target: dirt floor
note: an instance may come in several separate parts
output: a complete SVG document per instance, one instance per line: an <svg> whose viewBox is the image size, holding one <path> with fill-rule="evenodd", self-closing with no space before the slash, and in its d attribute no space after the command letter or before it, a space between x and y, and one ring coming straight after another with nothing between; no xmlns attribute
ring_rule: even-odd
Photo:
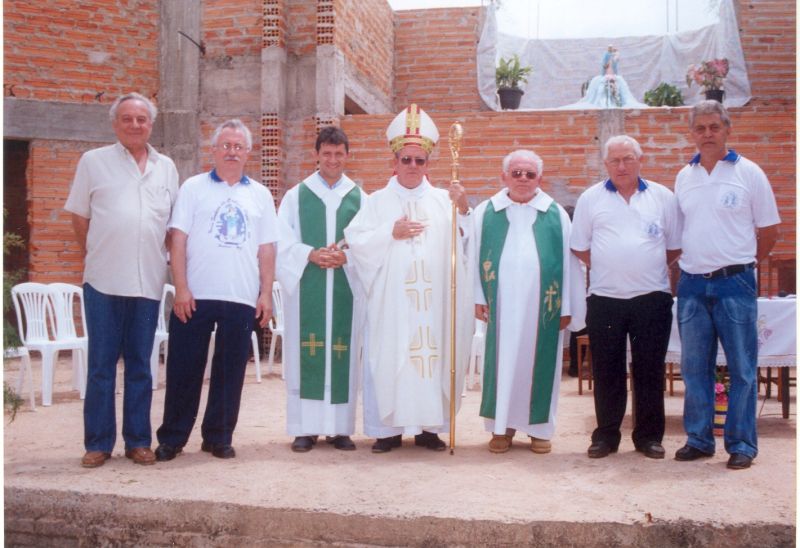
<svg viewBox="0 0 800 548"><path fill-rule="evenodd" d="M604 459L588 459L586 453L594 423L592 391L578 395L578 380L564 375L561 387L557 429L550 455L532 454L527 438L517 437L510 453L498 455L487 452L488 436L478 415L480 391L466 391L458 418L455 454L437 453L413 446L413 439L404 439L403 447L378 456L369 452L372 440L356 434L357 451L340 452L322 442L308 454L291 453L285 429L285 393L280 374L273 373L257 384L252 363L248 368L239 423L234 439L237 458L225 462L200 451L199 424L181 456L170 462L142 468L124 458L120 434L112 459L99 469L87 470L78 465L83 452L82 402L71 388L71 363L65 356L59 361L52 407L40 407L38 356L33 357L38 408L32 412L26 402L11 422L7 414L4 426L4 476L6 492L43 489L74 493L205 502L392 518L438 517L516 523L551 522L642 524L693 522L719 527L766 524L794 527L796 522L796 401L792 395L790 419L783 419L775 395L765 400L763 387L759 399L759 454L751 470L728 471L721 439L714 458L690 463L676 462L671 456L685 441L681 418L684 386L678 381L674 397L667 395L666 460L650 460L635 452L630 437L630 415L626 420L620 452ZM158 390L153 393L152 422L154 432L160 423L164 393L164 373L162 365ZM16 382L18 362L12 359L4 363L4 378L12 385ZM118 393L117 414L121 415L121 397ZM356 432L362 431L360 413Z"/></svg>

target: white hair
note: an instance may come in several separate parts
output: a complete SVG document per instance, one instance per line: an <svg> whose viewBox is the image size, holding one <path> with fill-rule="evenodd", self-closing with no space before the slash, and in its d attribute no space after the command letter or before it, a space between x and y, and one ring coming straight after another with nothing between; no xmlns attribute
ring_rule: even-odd
<svg viewBox="0 0 800 548"><path fill-rule="evenodd" d="M638 160L643 154L640 144L633 138L627 135L617 135L609 138L603 146L603 160L608 160L609 148L614 145L629 144L634 149L634 153L637 159Z"/></svg>
<svg viewBox="0 0 800 548"><path fill-rule="evenodd" d="M117 98L112 104L109 111L110 120L113 122L116 120L117 112L120 105L124 102L130 100L137 100L145 104L150 116L150 123L155 122L157 115L157 109L153 102L139 93L131 92Z"/></svg>
<svg viewBox="0 0 800 548"><path fill-rule="evenodd" d="M216 146L219 136L224 129L229 128L239 131L244 135L248 150L252 149L253 140L251 132L243 122L239 119L230 119L220 124L215 130L212 136L211 141L212 146Z"/></svg>
<svg viewBox="0 0 800 548"><path fill-rule="evenodd" d="M532 151L523 149L518 149L505 156L502 163L503 172L507 174L511 163L514 159L521 159L533 162L537 167L537 174L541 176L543 168L543 161L537 154Z"/></svg>

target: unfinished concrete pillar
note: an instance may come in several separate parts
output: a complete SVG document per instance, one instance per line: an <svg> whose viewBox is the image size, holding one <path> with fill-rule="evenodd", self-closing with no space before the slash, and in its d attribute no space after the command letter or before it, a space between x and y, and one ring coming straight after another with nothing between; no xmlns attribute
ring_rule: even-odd
<svg viewBox="0 0 800 548"><path fill-rule="evenodd" d="M161 0L160 5L160 88L158 97L159 115L157 122L161 129L163 152L174 160L182 181L199 170L199 147L195 137L199 134L199 116L200 92L199 75L201 11L198 0Z"/></svg>

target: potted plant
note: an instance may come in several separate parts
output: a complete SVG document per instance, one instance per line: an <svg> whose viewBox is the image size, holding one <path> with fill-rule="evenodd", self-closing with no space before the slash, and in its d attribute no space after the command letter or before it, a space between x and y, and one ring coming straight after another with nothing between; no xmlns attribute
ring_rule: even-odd
<svg viewBox="0 0 800 548"><path fill-rule="evenodd" d="M501 58L496 69L496 78L497 92L500 99L500 104L502 109L517 109L524 91L518 87L519 82L527 83L527 76L532 72L532 67L528 66L521 66L520 61L516 53L511 58L507 59Z"/></svg>
<svg viewBox="0 0 800 548"><path fill-rule="evenodd" d="M690 65L687 71L686 81L690 88L693 82L701 86L706 98L722 102L724 93L723 86L723 82L729 71L729 61L725 58L702 61L699 67L695 67L695 65Z"/></svg>
<svg viewBox="0 0 800 548"><path fill-rule="evenodd" d="M676 86L663 82L656 87L644 93L644 102L650 106L683 106L684 102L681 91Z"/></svg>

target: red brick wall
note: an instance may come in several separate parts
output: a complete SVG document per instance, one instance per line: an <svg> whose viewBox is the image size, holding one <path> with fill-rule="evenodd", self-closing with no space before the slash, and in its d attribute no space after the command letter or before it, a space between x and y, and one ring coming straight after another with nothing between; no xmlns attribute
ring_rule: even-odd
<svg viewBox="0 0 800 548"><path fill-rule="evenodd" d="M377 90L388 97L392 97L394 45L393 29L394 15L386 0L365 0L357 2L340 0L335 5L335 28L334 43L343 53L345 58L355 69L375 86Z"/></svg>
<svg viewBox="0 0 800 548"><path fill-rule="evenodd" d="M317 16L316 14L317 0L293 0L286 2L287 38L287 52L291 55L295 55L299 56L311 54L315 53L316 43L316 30Z"/></svg>
<svg viewBox="0 0 800 548"><path fill-rule="evenodd" d="M158 0L86 0L79 2L64 0L51 0L45 3L25 0L5 0L3 4L4 54L4 96L12 94L19 98L73 102L111 101L124 92L137 91L147 96L155 96L159 86Z"/></svg>
<svg viewBox="0 0 800 548"><path fill-rule="evenodd" d="M796 71L796 3L785 0L738 0L738 16L741 41L751 85L753 99L750 106L767 103L788 105L793 111L796 107L795 87Z"/></svg>
<svg viewBox="0 0 800 548"><path fill-rule="evenodd" d="M262 14L263 8L261 0L203 0L202 5L202 32L203 40L206 46L206 56L212 58L224 55L233 57L245 55L260 55L262 36L263 19Z"/></svg>
<svg viewBox="0 0 800 548"><path fill-rule="evenodd" d="M399 110L412 102L418 103L431 112L456 112L487 109L478 95L477 84L476 49L478 37L479 7L400 11L395 13L395 110Z"/></svg>
<svg viewBox="0 0 800 548"><path fill-rule="evenodd" d="M52 141L36 140L31 143L28 170L29 175L28 196L28 216L31 227L29 280L45 283L60 281L79 284L82 278L83 261L71 227L71 215L63 209L79 158L83 152L101 145L96 143Z"/></svg>

